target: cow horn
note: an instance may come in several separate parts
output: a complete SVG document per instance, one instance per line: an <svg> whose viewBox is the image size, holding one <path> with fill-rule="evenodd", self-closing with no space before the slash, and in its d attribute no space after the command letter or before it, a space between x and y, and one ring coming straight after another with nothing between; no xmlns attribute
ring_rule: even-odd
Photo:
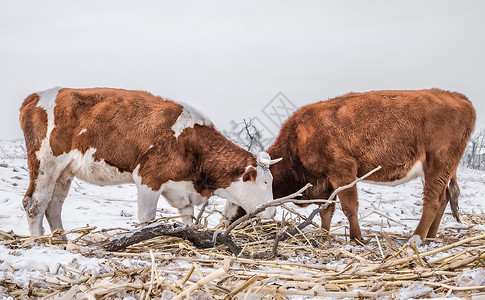
<svg viewBox="0 0 485 300"><path fill-rule="evenodd" d="M282 160L283 158L274 159L272 160L264 158L259 158L258 160L259 164L264 165L268 165L266 166L272 165Z"/></svg>

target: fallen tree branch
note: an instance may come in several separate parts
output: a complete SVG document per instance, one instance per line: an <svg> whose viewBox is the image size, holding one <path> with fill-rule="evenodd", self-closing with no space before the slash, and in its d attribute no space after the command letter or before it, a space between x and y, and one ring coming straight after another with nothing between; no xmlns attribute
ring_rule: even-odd
<svg viewBox="0 0 485 300"><path fill-rule="evenodd" d="M131 245L156 237L163 235L177 237L190 241L197 247L202 248L210 248L214 246L213 240L213 232L202 230L197 230L197 227L193 226L185 226L175 223L166 224L162 223L154 223L132 231L120 234L108 242L104 247L108 251L115 251L123 249ZM232 253L240 253L240 248L236 246L232 240L229 240L224 242L229 248Z"/></svg>

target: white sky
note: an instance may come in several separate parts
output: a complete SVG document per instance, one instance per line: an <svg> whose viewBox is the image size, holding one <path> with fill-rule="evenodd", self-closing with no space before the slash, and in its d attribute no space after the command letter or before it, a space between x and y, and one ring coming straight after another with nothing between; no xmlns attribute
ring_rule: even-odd
<svg viewBox="0 0 485 300"><path fill-rule="evenodd" d="M261 115L261 110L280 90L298 106L334 97L348 92L384 89L418 89L434 87L462 92L472 100L479 116L478 125L483 128L485 118L485 1L476 0L460 1L388 1L153 1L5 1L0 1L0 83L3 93L0 112L0 139L22 138L18 117L20 104L31 93L55 86L70 87L91 87L102 86L142 90L191 104L210 117L219 129L228 129L230 121Z"/></svg>

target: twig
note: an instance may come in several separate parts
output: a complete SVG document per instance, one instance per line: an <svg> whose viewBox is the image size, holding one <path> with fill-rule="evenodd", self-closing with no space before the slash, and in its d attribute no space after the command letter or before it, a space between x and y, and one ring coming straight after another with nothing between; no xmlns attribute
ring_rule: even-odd
<svg viewBox="0 0 485 300"><path fill-rule="evenodd" d="M150 285L147 293L145 299L146 300L150 299L150 295L153 287L155 273L154 269L156 268L155 263L154 254L153 256L153 252L150 248L150 253L152 264L151 270L151 274Z"/></svg>
<svg viewBox="0 0 485 300"><path fill-rule="evenodd" d="M293 202L293 198L301 196L303 192L307 189L312 186L309 182L305 186L295 193L269 202L259 206L256 210L241 217L232 223L226 230L223 236L224 240L234 228L243 222L255 216L269 207L279 206L284 203Z"/></svg>
<svg viewBox="0 0 485 300"><path fill-rule="evenodd" d="M375 236L380 252L382 259L386 258L385 257L384 252L383 252L379 238L376 233Z"/></svg>

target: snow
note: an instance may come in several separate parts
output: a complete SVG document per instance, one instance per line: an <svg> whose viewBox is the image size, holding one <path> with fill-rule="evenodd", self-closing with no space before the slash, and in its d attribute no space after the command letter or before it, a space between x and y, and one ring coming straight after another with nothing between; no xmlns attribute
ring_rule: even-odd
<svg viewBox="0 0 485 300"><path fill-rule="evenodd" d="M82 227L88 225L100 228L124 228L131 229L138 222L137 217L136 187L132 184L98 187L75 178L63 208L63 222L66 230ZM390 233L404 234L410 237L420 218L422 207L422 183L419 178L394 187L364 183L358 183L359 203L359 219L364 235L384 231ZM28 226L22 204L22 198L29 184L29 177L26 159L25 147L22 140L15 141L0 141L0 230L22 235L29 235ZM56 248L37 246L20 250L12 250L4 246L0 246L0 281L9 265L16 269L15 276L17 281L27 285L32 277L37 277L46 270L55 270L59 264L67 265L77 263L85 268L100 271L104 260L96 258L90 258L80 253L74 253ZM458 172L458 181L461 191L459 202L462 213L485 214L485 188L485 172L459 167ZM218 224L224 202L222 198L212 197L210 201L211 205L205 210L211 213L208 218L209 226L214 226ZM452 217L449 206L445 213L439 232L447 228L458 230L466 230L467 226L456 222ZM334 232L345 233L348 222L341 209L337 208L332 223ZM470 282L483 284L485 276L483 269L478 269L462 275L463 283L456 283L463 286ZM429 292L429 287L406 287L401 290L402 299L421 296ZM157 216L178 216L178 210L172 207L161 197L158 206ZM424 251L442 246L432 242L427 242L418 249ZM296 206L289 205L307 216L316 206L310 206L303 209ZM327 267L339 270L345 267L341 262L336 261ZM289 260L305 262L311 261L310 257L294 257ZM44 227L48 233L48 223L44 220ZM3 292L0 287L0 299ZM278 217L282 216L279 210Z"/></svg>
<svg viewBox="0 0 485 300"><path fill-rule="evenodd" d="M11 250L4 246L0 246L0 275L2 271L7 269L8 264L16 270L14 273L14 281L22 283L26 288L31 276L42 277L42 271L53 271L57 269L60 264L65 265L74 265L75 263L81 265L86 270L94 270L99 271L101 269L100 264L103 260L92 258L88 258L82 255L56 248L48 248L39 246L35 246L29 249L15 250Z"/></svg>
<svg viewBox="0 0 485 300"><path fill-rule="evenodd" d="M485 284L485 270L482 268L476 268L478 269L464 271L464 272L457 276L456 281L457 285L461 287L480 286Z"/></svg>
<svg viewBox="0 0 485 300"><path fill-rule="evenodd" d="M434 290L430 287L424 286L423 284L419 283L418 284L414 284L408 287L402 288L400 292L399 291L398 299L403 300L411 299L417 297L418 297L431 292Z"/></svg>

